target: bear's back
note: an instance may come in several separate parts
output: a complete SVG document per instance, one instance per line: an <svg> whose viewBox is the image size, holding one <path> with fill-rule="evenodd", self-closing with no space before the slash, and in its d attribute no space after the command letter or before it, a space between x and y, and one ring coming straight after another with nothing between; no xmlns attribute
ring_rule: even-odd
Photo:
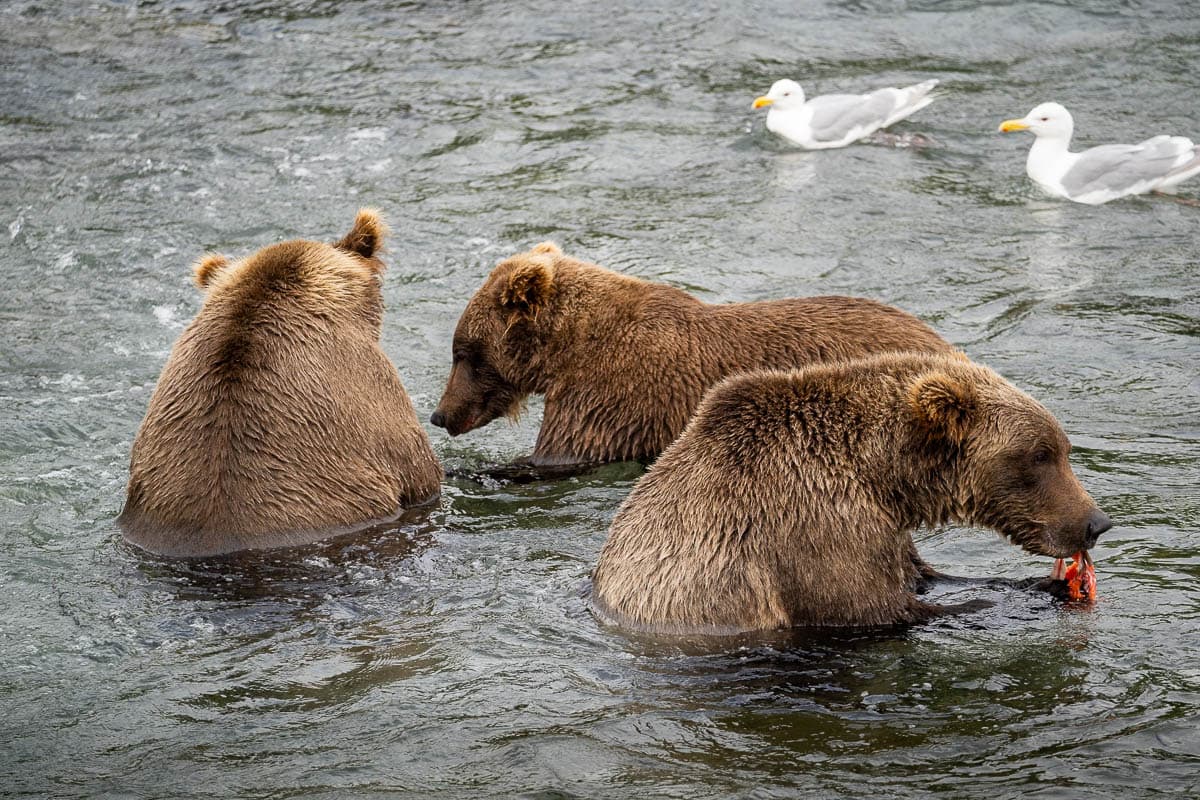
<svg viewBox="0 0 1200 800"><path fill-rule="evenodd" d="M405 507L437 496L442 472L396 371L377 343L381 304L377 279L350 255L320 243L287 242L259 252L271 256L262 263L251 261L230 270L176 343L161 376L133 448L126 506L119 520L129 541L154 552L172 555L197 555L310 542L338 529L387 518ZM304 270L286 269L288 259L302 264Z"/></svg>
<svg viewBox="0 0 1200 800"><path fill-rule="evenodd" d="M870 299L844 296L815 296L709 306L708 313L714 318L714 338L721 342L720 358L711 377L713 383L732 375L755 370L791 370L814 364L854 359L881 353L900 352L950 353L954 348L926 324L908 312Z"/></svg>

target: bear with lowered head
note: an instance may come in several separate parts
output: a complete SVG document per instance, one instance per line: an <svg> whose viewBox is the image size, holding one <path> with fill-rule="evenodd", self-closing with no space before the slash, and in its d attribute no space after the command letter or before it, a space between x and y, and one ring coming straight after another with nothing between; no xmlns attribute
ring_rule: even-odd
<svg viewBox="0 0 1200 800"><path fill-rule="evenodd" d="M195 282L206 294L200 311L174 345L133 445L126 503L119 522L129 542L156 554L194 556L308 543L351 528L393 517L402 509L437 497L443 473L394 367L378 345L383 309L380 280L385 266L378 256L387 229L377 211L360 209L351 231L336 244L299 240L280 242L237 261L211 253L195 265Z"/></svg>
<svg viewBox="0 0 1200 800"><path fill-rule="evenodd" d="M989 369L954 355L889 354L788 372L759 372L731 378L711 391L684 432L639 481L615 517L593 575L592 606L602 618L644 632L725 634L802 626L870 626L915 623L952 609L921 601L913 592L920 579L911 556L911 530L954 522L990 527L1031 553L1060 559L1090 548L1111 524L1079 482L1069 464L1070 443L1059 424L1045 408Z"/></svg>
<svg viewBox="0 0 1200 800"><path fill-rule="evenodd" d="M680 434L708 388L732 374L758 369L791 369L815 363L895 351L952 352L952 347L914 315L867 299L833 296L712 305L675 288L624 275L564 255L556 245L548 242L500 262L466 306L453 337L453 360L448 384L430 422L457 436L504 416L515 417L528 394L545 395L544 416L532 460L535 467L653 459Z"/></svg>

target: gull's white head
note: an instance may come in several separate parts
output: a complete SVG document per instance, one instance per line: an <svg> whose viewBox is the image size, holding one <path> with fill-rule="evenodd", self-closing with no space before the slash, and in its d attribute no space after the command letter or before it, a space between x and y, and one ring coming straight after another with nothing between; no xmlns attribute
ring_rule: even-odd
<svg viewBox="0 0 1200 800"><path fill-rule="evenodd" d="M1023 118L1003 121L998 129L1002 132L1028 130L1039 137L1070 139L1073 132L1073 118L1066 108L1057 103L1050 102L1038 105Z"/></svg>
<svg viewBox="0 0 1200 800"><path fill-rule="evenodd" d="M782 79L774 83L767 94L756 98L753 103L753 108L757 109L767 106L783 110L802 107L805 101L805 96L803 90L797 82L787 79Z"/></svg>

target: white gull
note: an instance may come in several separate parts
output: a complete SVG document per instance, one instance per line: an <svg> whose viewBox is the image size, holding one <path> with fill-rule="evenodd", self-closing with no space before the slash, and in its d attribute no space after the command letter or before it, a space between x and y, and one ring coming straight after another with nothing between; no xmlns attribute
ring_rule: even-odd
<svg viewBox="0 0 1200 800"><path fill-rule="evenodd" d="M818 96L806 101L802 88L793 80L784 79L775 82L767 94L754 99L753 108L769 107L766 123L767 129L806 149L823 149L843 147L907 117L934 101L930 93L939 81L935 79L902 88L884 88L865 94L835 94Z"/></svg>
<svg viewBox="0 0 1200 800"><path fill-rule="evenodd" d="M1072 116L1061 104L1043 102L1023 118L1007 120L1000 124L1000 132L1028 130L1036 136L1025 165L1028 176L1049 194L1085 204L1098 205L1121 197L1155 191L1165 192L1184 180L1200 172L1200 149L1187 137L1159 135L1134 145L1119 144L1099 146L1076 153L1068 151L1074 127Z"/></svg>

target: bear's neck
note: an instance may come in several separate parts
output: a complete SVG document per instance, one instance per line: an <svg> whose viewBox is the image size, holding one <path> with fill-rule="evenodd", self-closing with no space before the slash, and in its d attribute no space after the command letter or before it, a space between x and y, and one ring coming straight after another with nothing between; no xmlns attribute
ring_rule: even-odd
<svg viewBox="0 0 1200 800"><path fill-rule="evenodd" d="M971 511L965 499L961 469L962 454L958 446L939 440L932 440L924 433L914 428L898 431L895 453L904 455L896 459L893 465L894 483L899 489L892 499L892 507L904 529L913 530L920 527L934 528L951 523L971 521ZM898 413L908 414L907 409L897 408Z"/></svg>
<svg viewBox="0 0 1200 800"><path fill-rule="evenodd" d="M517 383L525 392L545 395L543 419L533 460L540 465L653 459L678 435L705 390L717 378L706 345L715 334L706 328L705 304L679 290L611 273L591 280L569 280L545 314L533 348L527 352Z"/></svg>

